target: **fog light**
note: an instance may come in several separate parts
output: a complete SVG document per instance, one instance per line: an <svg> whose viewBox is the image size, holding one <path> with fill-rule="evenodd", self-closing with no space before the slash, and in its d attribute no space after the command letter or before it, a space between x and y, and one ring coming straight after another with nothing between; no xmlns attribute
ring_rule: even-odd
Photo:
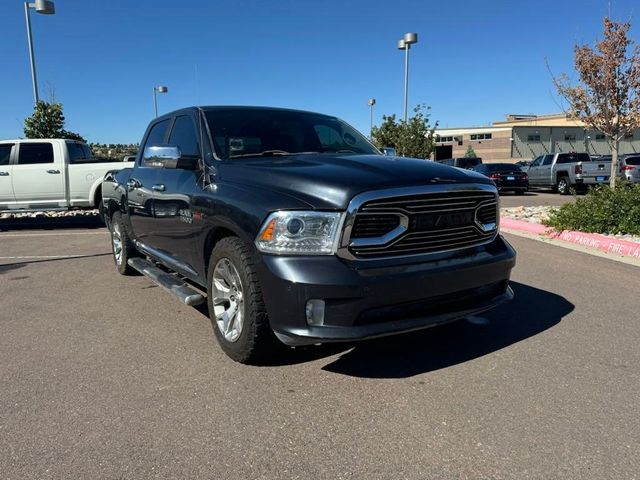
<svg viewBox="0 0 640 480"><path fill-rule="evenodd" d="M324 324L325 301L320 299L313 299L306 302L306 317L307 323L311 326L320 326Z"/></svg>

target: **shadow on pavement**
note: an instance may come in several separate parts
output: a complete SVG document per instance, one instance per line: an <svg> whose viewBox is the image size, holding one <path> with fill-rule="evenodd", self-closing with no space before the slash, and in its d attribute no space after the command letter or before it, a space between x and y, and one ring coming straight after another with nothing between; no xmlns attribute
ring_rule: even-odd
<svg viewBox="0 0 640 480"><path fill-rule="evenodd" d="M42 258L28 259L26 258L12 263L8 263L0 264L0 274L6 273L10 270L23 267L28 264L49 262L53 262L73 260L96 257L111 256L111 251L106 253L80 255L63 255L53 258Z"/></svg>
<svg viewBox="0 0 640 480"><path fill-rule="evenodd" d="M80 215L72 217L48 217L26 218L0 219L0 231L23 230L46 230L69 229L78 229L82 228L91 229L104 228L105 226L99 215Z"/></svg>
<svg viewBox="0 0 640 480"><path fill-rule="evenodd" d="M357 344L354 348L323 368L327 371L351 376L369 378L404 378L456 365L488 354L538 334L558 324L575 306L563 297L550 292L515 282L510 282L515 294L515 300L482 315L489 321L485 324L471 323L467 321L460 321L414 333L374 340Z"/></svg>
<svg viewBox="0 0 640 480"><path fill-rule="evenodd" d="M363 378L404 378L448 367L483 356L543 332L557 324L574 309L574 305L563 297L547 291L515 282L510 282L516 298L484 314L474 322L463 320L415 332L356 343L337 343L291 349L283 347L283 351L261 366L280 366L304 363L343 353L340 357L323 367L325 371ZM207 303L193 307L209 319ZM214 335L217 328L215 322L211 322Z"/></svg>

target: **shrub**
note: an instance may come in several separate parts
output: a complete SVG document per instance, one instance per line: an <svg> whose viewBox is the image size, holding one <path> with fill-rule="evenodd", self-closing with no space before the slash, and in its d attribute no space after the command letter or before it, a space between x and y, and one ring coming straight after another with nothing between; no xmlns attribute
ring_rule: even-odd
<svg viewBox="0 0 640 480"><path fill-rule="evenodd" d="M608 186L602 186L592 189L584 197L578 198L574 204L566 204L550 213L550 218L543 223L559 231L564 230L574 230L592 233L613 234L627 234L640 235L640 184L630 185L625 184L612 189Z"/></svg>

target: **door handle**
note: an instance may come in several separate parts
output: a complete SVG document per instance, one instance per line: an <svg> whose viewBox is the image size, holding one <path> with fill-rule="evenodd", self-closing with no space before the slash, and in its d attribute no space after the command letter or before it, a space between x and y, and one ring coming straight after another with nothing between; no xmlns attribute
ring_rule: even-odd
<svg viewBox="0 0 640 480"><path fill-rule="evenodd" d="M132 189L134 188L138 188L142 187L142 185L137 179L131 178L126 182L127 187Z"/></svg>
<svg viewBox="0 0 640 480"><path fill-rule="evenodd" d="M4 171L0 171L0 176L8 176L10 175L9 172Z"/></svg>
<svg viewBox="0 0 640 480"><path fill-rule="evenodd" d="M164 184L156 184L152 186L153 191L164 192L166 188Z"/></svg>
<svg viewBox="0 0 640 480"><path fill-rule="evenodd" d="M52 169L53 170L47 170L47 173L52 174L60 174L60 170L56 170Z"/></svg>

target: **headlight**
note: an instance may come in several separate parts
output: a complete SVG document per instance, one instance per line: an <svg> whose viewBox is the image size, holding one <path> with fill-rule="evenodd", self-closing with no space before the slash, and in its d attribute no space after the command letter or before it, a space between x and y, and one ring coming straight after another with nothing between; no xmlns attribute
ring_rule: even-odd
<svg viewBox="0 0 640 480"><path fill-rule="evenodd" d="M279 254L312 255L329 255L335 253L337 245L343 213L335 212L289 211L278 211L269 215L259 232L255 244L260 252Z"/></svg>

